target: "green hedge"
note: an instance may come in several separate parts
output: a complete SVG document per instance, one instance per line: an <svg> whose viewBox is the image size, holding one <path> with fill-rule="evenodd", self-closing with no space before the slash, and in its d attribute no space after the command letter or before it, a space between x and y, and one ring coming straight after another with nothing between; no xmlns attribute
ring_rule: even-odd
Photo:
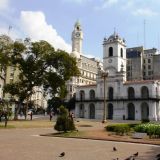
<svg viewBox="0 0 160 160"><path fill-rule="evenodd" d="M151 139L153 137L158 138L156 137L160 138L160 124L146 123L145 124L141 124L136 126L134 129L137 133L138 132L147 133Z"/></svg>
<svg viewBox="0 0 160 160"><path fill-rule="evenodd" d="M133 125L127 124L111 124L113 125L108 125L105 127L107 131L114 132L116 132L116 134L121 135L127 134L131 129L134 125L133 123Z"/></svg>

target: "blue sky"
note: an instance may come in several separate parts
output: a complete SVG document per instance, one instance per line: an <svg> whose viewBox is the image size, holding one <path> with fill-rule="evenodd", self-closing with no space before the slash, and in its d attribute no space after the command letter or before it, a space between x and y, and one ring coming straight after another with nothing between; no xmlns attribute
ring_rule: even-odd
<svg viewBox="0 0 160 160"><path fill-rule="evenodd" d="M70 51L71 47L71 33L73 29L74 24L78 18L82 25L83 30L84 34L83 51L86 55L92 55L96 57L102 58L102 44L104 36L108 37L112 34L115 28L121 37L125 38L126 40L127 47L133 47L139 45L143 45L143 35L144 27L143 23L145 18L146 24L146 48L150 48L154 47L159 48L160 27L160 23L159 19L160 13L159 9L160 7L160 0L0 0L0 34L8 33L8 26L11 24L12 28L8 34L14 38L20 38L29 37L34 40L38 40L43 39L48 41L57 48L66 49L64 50Z"/></svg>

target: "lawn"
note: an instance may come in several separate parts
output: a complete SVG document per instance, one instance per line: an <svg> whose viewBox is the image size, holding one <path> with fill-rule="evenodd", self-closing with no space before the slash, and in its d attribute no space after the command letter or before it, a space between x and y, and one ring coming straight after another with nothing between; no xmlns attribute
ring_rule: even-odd
<svg viewBox="0 0 160 160"><path fill-rule="evenodd" d="M53 127L54 122L53 121L43 120L44 121L40 120L33 121L27 120L18 120L16 121L8 121L8 124L6 128L8 129L11 128L49 128ZM4 122L1 122L0 125L0 129L4 129Z"/></svg>

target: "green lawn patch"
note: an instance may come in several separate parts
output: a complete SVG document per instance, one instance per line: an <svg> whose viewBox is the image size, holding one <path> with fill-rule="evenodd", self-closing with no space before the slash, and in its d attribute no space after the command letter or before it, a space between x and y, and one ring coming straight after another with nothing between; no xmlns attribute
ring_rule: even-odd
<svg viewBox="0 0 160 160"><path fill-rule="evenodd" d="M61 132L53 133L42 135L40 136L44 136L55 137L66 137L64 138L69 137L81 137L85 135L85 132L81 131L73 131L69 132Z"/></svg>
<svg viewBox="0 0 160 160"><path fill-rule="evenodd" d="M16 127L13 125L7 125L7 126L6 128L4 124L0 124L0 129L11 129Z"/></svg>

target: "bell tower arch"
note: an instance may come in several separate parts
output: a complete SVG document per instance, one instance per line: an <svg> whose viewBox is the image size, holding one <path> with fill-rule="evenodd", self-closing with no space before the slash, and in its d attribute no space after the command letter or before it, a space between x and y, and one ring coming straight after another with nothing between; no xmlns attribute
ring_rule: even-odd
<svg viewBox="0 0 160 160"><path fill-rule="evenodd" d="M116 74L118 74L122 72L126 72L126 47L125 40L121 38L118 34L114 32L109 38L104 38L103 45L103 66L104 70L109 70L109 72L112 76L116 76Z"/></svg>
<svg viewBox="0 0 160 160"><path fill-rule="evenodd" d="M82 48L83 34L81 25L79 21L77 21L74 26L74 29L72 33L72 52L75 52L82 53Z"/></svg>

